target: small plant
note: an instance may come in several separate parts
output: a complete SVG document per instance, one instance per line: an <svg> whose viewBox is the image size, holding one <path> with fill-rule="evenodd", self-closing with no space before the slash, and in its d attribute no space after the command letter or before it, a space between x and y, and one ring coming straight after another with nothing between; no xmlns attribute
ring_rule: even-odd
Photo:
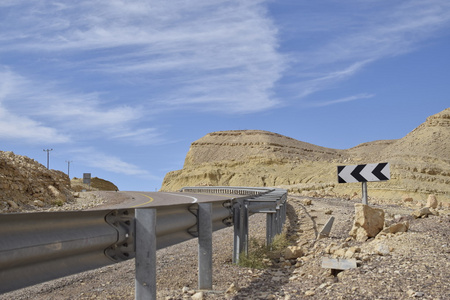
<svg viewBox="0 0 450 300"><path fill-rule="evenodd" d="M61 200L55 200L53 203L54 205L59 206L63 206L64 202Z"/></svg>
<svg viewBox="0 0 450 300"><path fill-rule="evenodd" d="M291 245L291 242L287 236L286 232L282 232L284 233L278 234L273 238L272 242L268 247L270 251L269 250L270 257L280 257L282 252L286 249L287 246Z"/></svg>
<svg viewBox="0 0 450 300"><path fill-rule="evenodd" d="M250 268L261 269L267 268L267 264L263 261L266 259L272 259L279 258L281 254L286 247L290 245L290 241L287 237L286 232L275 236L272 242L269 246L266 246L264 242L254 238L250 239L248 255L245 255L245 253L241 253L239 257L239 261L238 265L242 267L246 267Z"/></svg>
<svg viewBox="0 0 450 300"><path fill-rule="evenodd" d="M266 266L263 261L264 258L267 258L267 250L264 244L254 238L250 239L248 255L245 255L245 253L240 253L238 265L242 267L245 267L259 269L264 269Z"/></svg>

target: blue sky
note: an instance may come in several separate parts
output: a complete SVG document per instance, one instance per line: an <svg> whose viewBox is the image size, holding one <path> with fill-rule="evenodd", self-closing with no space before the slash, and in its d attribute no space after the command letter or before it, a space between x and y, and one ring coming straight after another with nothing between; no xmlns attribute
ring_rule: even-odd
<svg viewBox="0 0 450 300"><path fill-rule="evenodd" d="M121 190L152 191L159 188L166 172L182 168L185 156L192 142L213 131L243 129L267 130L321 146L344 149L372 140L401 138L434 114L450 106L450 2L446 0L377 1L367 0L332 1L184 0L161 1L135 0L94 0L64 1L0 0L0 150L28 156L46 165L46 154L43 149L54 148L50 155L50 167L67 173L67 161L72 161L69 175L79 177L85 172L115 182Z"/></svg>

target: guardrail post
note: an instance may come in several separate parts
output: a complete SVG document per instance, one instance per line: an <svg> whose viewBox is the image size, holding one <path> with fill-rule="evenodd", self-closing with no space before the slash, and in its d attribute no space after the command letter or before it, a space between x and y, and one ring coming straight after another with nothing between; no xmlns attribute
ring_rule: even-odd
<svg viewBox="0 0 450 300"><path fill-rule="evenodd" d="M243 227L242 225L242 234L243 238L242 249L241 254L243 251L247 257L248 253L249 233L249 217L248 206L248 202L244 200L242 208L243 212L241 215Z"/></svg>
<svg viewBox="0 0 450 300"><path fill-rule="evenodd" d="M199 266L198 281L198 288L201 289L212 290L212 203L198 203L198 234L199 232L198 241L198 262Z"/></svg>
<svg viewBox="0 0 450 300"><path fill-rule="evenodd" d="M282 225L282 220L281 215L282 217L281 210L281 206L277 206L276 209L276 234L280 234L282 232L282 228L283 224Z"/></svg>
<svg viewBox="0 0 450 300"><path fill-rule="evenodd" d="M135 282L135 300L142 300L147 299L156 300L156 221L156 209L141 208L136 210L135 214L136 222L136 248L135 265L136 269Z"/></svg>
<svg viewBox="0 0 450 300"><path fill-rule="evenodd" d="M274 230L275 232L275 226L276 216L275 218L276 213L274 212L270 212L266 214L266 246L269 246L272 242L275 235Z"/></svg>
<svg viewBox="0 0 450 300"><path fill-rule="evenodd" d="M239 261L240 247L241 249L240 242L241 244L240 235L241 222L240 224L241 217L240 214L241 216L240 202L237 202L233 208L233 216L234 232L233 251L233 255L232 262L236 265Z"/></svg>
<svg viewBox="0 0 450 300"><path fill-rule="evenodd" d="M248 256L248 204L243 200L239 200L233 209L234 234L233 263L238 263L240 254L243 253Z"/></svg>

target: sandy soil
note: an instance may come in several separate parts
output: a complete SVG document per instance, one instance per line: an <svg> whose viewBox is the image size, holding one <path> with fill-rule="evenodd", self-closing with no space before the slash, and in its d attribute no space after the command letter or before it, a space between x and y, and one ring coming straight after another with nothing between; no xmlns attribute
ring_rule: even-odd
<svg viewBox="0 0 450 300"><path fill-rule="evenodd" d="M269 268L255 269L239 267L231 263L233 229L229 228L214 233L214 283L213 291L197 291L197 241L193 240L158 251L158 266L157 271L158 299L241 299L408 299L412 298L435 299L450 299L450 213L442 211L440 215L417 220L410 216L412 209L393 205L372 205L384 209L388 219L401 217L410 221L410 228L408 232L360 242L349 239L348 235L353 223L354 201L335 199L313 199L302 197L289 197L287 230L294 243L302 246L306 254L295 260L285 260L281 257L271 260ZM134 260L71 276L1 295L0 299L134 299ZM335 274L321 267L322 257L330 257L326 250L332 244L343 250L353 247L360 249L354 255L359 267ZM265 215L253 215L250 221L250 237L263 240L265 234ZM330 237L316 240L317 233L332 214L336 218ZM108 205L101 198L101 193L95 196L97 205ZM313 200L309 206L307 200Z"/></svg>

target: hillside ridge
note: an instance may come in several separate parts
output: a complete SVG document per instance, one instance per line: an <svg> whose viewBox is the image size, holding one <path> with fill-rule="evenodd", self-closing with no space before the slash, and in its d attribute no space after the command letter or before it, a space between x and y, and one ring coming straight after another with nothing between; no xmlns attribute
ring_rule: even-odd
<svg viewBox="0 0 450 300"><path fill-rule="evenodd" d="M212 132L193 142L186 156L183 169L167 173L163 182L161 191L173 191L185 186L205 185L266 186L280 186L286 188L292 193L343 196L349 197L360 192L359 184L337 185L336 166L382 162L389 162L391 166L391 181L370 184L374 196L384 199L397 199L407 196L414 196L418 199L425 199L431 193L437 194L443 199L450 199L450 107L428 118L424 122L401 139L389 140L380 140L363 143L348 149L335 149L323 147L300 141L280 134L262 130L236 130Z"/></svg>

